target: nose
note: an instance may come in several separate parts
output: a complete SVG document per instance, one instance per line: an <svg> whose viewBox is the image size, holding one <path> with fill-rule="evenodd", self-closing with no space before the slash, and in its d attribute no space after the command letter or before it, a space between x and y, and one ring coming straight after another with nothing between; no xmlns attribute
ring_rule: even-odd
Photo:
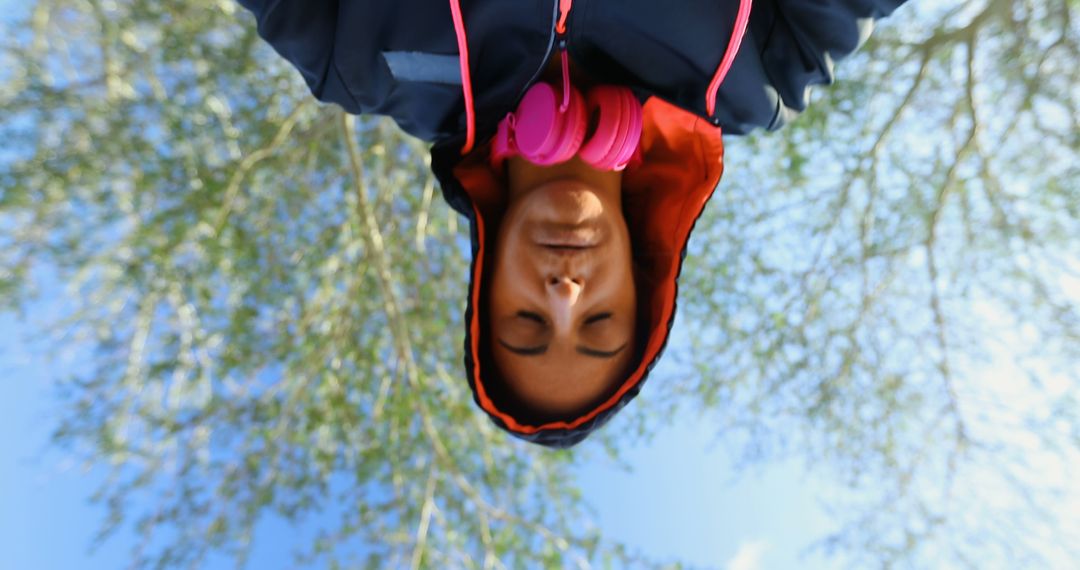
<svg viewBox="0 0 1080 570"><path fill-rule="evenodd" d="M557 333L568 333L571 327L572 317L572 311L580 296L583 286L580 280L575 280L565 276L561 277L549 277L546 284L547 295L552 308L553 324Z"/></svg>

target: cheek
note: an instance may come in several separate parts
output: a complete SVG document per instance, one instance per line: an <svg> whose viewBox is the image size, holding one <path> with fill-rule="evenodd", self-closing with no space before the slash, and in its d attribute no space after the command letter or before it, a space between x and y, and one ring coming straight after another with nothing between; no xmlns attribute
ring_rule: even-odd
<svg viewBox="0 0 1080 570"><path fill-rule="evenodd" d="M509 286L512 280L508 274L509 272L505 263L496 263L490 276L489 312L492 318L507 312L512 301L511 297L513 292L513 288Z"/></svg>
<svg viewBox="0 0 1080 570"><path fill-rule="evenodd" d="M530 262L527 239L525 235L525 225L517 220L510 220L502 226L494 244L495 275L492 276L498 280L518 280L525 277L534 270Z"/></svg>
<svg viewBox="0 0 1080 570"><path fill-rule="evenodd" d="M612 254L610 263L606 265L606 271L610 280L608 289L612 306L621 314L625 315L628 328L634 328L639 309L637 280L632 259L628 251L620 252L616 255Z"/></svg>
<svg viewBox="0 0 1080 570"><path fill-rule="evenodd" d="M637 280L629 240L617 240L613 248L606 253L602 270L606 277L610 279L609 283L615 302L621 307L632 307L636 301Z"/></svg>
<svg viewBox="0 0 1080 570"><path fill-rule="evenodd" d="M519 242L514 236L500 233L494 248L494 255L492 261L494 265L489 276L490 282L490 308L494 314L503 314L516 311L516 307L520 304L521 291L529 273Z"/></svg>

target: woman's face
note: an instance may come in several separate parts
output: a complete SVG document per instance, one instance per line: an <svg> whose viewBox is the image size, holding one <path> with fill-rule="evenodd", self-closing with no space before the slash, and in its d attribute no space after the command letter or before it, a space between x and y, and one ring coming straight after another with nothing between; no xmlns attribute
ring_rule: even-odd
<svg viewBox="0 0 1080 570"><path fill-rule="evenodd" d="M556 414L574 412L598 398L626 373L634 353L636 306L630 242L618 195L581 179L565 177L544 182L510 200L499 228L495 248L494 270L489 309L494 361L511 391L522 401L539 412Z"/></svg>

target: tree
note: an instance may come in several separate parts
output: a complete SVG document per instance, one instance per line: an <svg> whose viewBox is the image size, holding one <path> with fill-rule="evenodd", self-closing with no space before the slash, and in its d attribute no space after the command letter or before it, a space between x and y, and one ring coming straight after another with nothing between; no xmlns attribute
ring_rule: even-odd
<svg viewBox="0 0 1080 570"><path fill-rule="evenodd" d="M1080 415L1075 391L1080 361L1080 148L1077 2L991 0L984 2L911 3L902 7L851 60L839 64L840 82L820 92L805 114L778 134L754 137L727 152L727 176L695 234L684 286L689 338L695 341L684 360L683 388L703 409L723 414L750 439L750 457L766 453L796 453L810 463L828 461L840 479L859 490L847 497L846 522L825 544L853 555L858 567L932 561L962 566L1044 567L1056 560L1078 560L1076 527L1051 515L1061 494L1079 490L1066 474L1080 464ZM1005 363L1017 367L1005 385L992 385L976 370ZM1003 495L992 508L989 494Z"/></svg>
<svg viewBox="0 0 1080 570"><path fill-rule="evenodd" d="M48 263L59 269L79 307L51 331L95 347L95 369L66 380L60 399L69 411L57 427L54 440L113 470L95 497L111 509L100 538L130 522L145 540L135 566L195 566L214 549L244 558L257 519L274 512L300 524L315 510L341 508L341 521L298 556L304 562L402 567L586 565L610 558L646 563L581 521L588 506L565 469L588 458L581 449L554 452L511 441L474 408L460 366L462 304L468 253L466 229L441 200L426 165L426 148L383 120L350 117L313 101L296 73L262 43L233 0L204 3L38 0L26 26L12 28L0 60L0 299L14 311L34 294L33 267ZM680 370L625 411L646 435L660 423L659 410L701 410L727 419L751 461L787 452L838 471L853 489L840 516L849 522L826 542L856 565L912 563L941 555L972 567L988 559L1036 561L1043 543L1014 540L1015 524L1052 524L1041 492L1014 510L1027 517L970 522L956 514L977 499L962 487L970 467L1024 451L1001 437L993 422L1013 421L1069 463L1080 449L1080 416L1075 396L1043 387L1039 408L1019 409L1002 401L989 421L975 412L992 406L966 371L1011 329L1023 331L1030 380L1048 382L1047 362L1075 382L1080 333L1075 286L1078 246L1077 3L992 0L902 7L799 119L780 132L728 139L728 171L692 239L679 297L687 343L668 347ZM1032 484L1015 460L992 470L1026 493ZM131 510L131 498L150 496L156 509ZM600 432L607 453L618 458L620 441Z"/></svg>

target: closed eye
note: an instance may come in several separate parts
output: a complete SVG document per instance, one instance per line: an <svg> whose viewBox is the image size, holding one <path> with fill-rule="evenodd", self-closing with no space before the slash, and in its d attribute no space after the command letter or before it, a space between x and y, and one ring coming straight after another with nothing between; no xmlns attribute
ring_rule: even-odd
<svg viewBox="0 0 1080 570"><path fill-rule="evenodd" d="M528 311L518 311L516 314L517 317L532 321L542 325L547 323L542 316L536 313ZM605 320L613 318L613 314L610 312L602 312L586 318L583 324L588 325Z"/></svg>
<svg viewBox="0 0 1080 570"><path fill-rule="evenodd" d="M604 312L588 317L584 322L585 325L589 325L598 322L608 319L611 319L613 316L611 312Z"/></svg>
<svg viewBox="0 0 1080 570"><path fill-rule="evenodd" d="M527 311L518 311L516 314L517 317L526 319L537 323L542 325L545 324L543 317L536 313L531 312Z"/></svg>

